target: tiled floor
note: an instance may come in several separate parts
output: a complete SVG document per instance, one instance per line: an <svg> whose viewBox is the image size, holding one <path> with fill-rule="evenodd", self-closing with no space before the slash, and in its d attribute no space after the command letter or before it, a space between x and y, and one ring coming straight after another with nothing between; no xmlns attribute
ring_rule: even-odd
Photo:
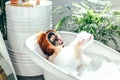
<svg viewBox="0 0 120 80"><path fill-rule="evenodd" d="M43 75L39 76L29 77L17 76L18 80L44 80L44 79Z"/></svg>

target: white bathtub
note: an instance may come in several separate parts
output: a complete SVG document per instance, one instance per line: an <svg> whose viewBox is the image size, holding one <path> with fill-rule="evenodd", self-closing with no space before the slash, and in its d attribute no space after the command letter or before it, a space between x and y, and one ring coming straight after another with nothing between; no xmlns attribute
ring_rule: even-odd
<svg viewBox="0 0 120 80"><path fill-rule="evenodd" d="M31 59L38 65L43 69L43 73L45 78L45 80L79 80L79 78L61 69L50 62L44 58L44 57L43 53L39 50L38 51L39 47L38 49L39 46L35 46L34 43L35 43L33 37L35 37L35 35L33 35L29 37L25 42L25 43L27 47L27 48L24 49L28 49L32 52L28 52L27 54L30 58ZM85 48L85 54L89 54L87 55L93 54L102 56L107 57L102 59L108 59L114 62L120 67L120 53L110 48L99 42L95 40L89 47ZM66 46L67 45L76 38L76 34L71 32L67 32L61 31L59 33L62 37L65 42Z"/></svg>

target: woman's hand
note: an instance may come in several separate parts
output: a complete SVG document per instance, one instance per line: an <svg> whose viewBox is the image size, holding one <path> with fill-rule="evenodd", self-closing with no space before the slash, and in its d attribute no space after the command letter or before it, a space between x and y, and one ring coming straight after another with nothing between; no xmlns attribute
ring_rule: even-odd
<svg viewBox="0 0 120 80"><path fill-rule="evenodd" d="M83 40L78 42L75 46L76 49L78 49L82 46L84 45L85 38L84 40L83 38Z"/></svg>
<svg viewBox="0 0 120 80"><path fill-rule="evenodd" d="M91 40L92 38L92 36L90 36L90 37L86 39L82 39L82 41L78 41L78 43L74 46L79 49L81 47L87 42Z"/></svg>
<svg viewBox="0 0 120 80"><path fill-rule="evenodd" d="M82 53L83 53L82 49L80 49L84 44L85 42L91 40L92 36L91 35L88 39L84 39L81 41L80 41L74 46L75 54L76 59L78 59L82 57Z"/></svg>

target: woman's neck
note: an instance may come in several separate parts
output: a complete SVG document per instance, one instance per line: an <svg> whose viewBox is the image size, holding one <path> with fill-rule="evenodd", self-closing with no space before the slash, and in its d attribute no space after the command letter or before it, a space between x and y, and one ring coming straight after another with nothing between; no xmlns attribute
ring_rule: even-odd
<svg viewBox="0 0 120 80"><path fill-rule="evenodd" d="M56 46L54 49L54 53L52 54L57 54L55 55L59 54L59 53L63 47L61 44L60 46Z"/></svg>
<svg viewBox="0 0 120 80"><path fill-rule="evenodd" d="M49 61L53 62L55 58L59 53L63 47L61 44L60 46L56 46L54 49L54 53L50 56L48 58Z"/></svg>

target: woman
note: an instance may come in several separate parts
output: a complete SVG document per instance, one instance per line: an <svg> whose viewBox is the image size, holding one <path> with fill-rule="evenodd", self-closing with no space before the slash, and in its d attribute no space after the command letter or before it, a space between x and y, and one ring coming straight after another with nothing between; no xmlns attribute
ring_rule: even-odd
<svg viewBox="0 0 120 80"><path fill-rule="evenodd" d="M47 59L55 64L60 67L68 71L75 71L79 69L84 63L86 64L85 60L86 61L87 61L88 64L90 62L90 58L89 58L83 54L83 52L82 47L88 42L93 40L93 36L92 35L85 32L83 32L79 33L77 38L68 46L64 46L63 43L64 43L62 39L58 33L57 33L53 30L49 30L46 32L42 32L38 34L37 40L39 45L42 49L44 53L47 57ZM86 38L84 37L83 39L83 35L86 35L87 33L87 37Z"/></svg>
<svg viewBox="0 0 120 80"><path fill-rule="evenodd" d="M107 60L107 57L102 55L96 54L95 56L94 52L91 56L92 57L92 61L91 62L91 58L88 57L83 53L84 47L90 45L93 41L93 36L91 34L84 32L79 32L75 40L70 43L70 45L66 46L63 45L64 42L63 41L61 37L53 30L49 30L46 32L40 32L37 37L37 41L39 45L39 46L36 47L40 48L38 47L40 46L46 56L47 56L47 59L53 63L66 71L70 74L77 77L80 80L120 80L120 69L119 65L118 65L113 62L109 60ZM36 42L36 35L35 33L35 37L32 43L33 43L31 46L34 45L34 41L35 39ZM94 48L96 49L100 48L98 47L99 48ZM30 41L32 41L31 39ZM87 63L87 67L86 65ZM36 46L36 43L35 44ZM116 63L116 60L115 61Z"/></svg>

